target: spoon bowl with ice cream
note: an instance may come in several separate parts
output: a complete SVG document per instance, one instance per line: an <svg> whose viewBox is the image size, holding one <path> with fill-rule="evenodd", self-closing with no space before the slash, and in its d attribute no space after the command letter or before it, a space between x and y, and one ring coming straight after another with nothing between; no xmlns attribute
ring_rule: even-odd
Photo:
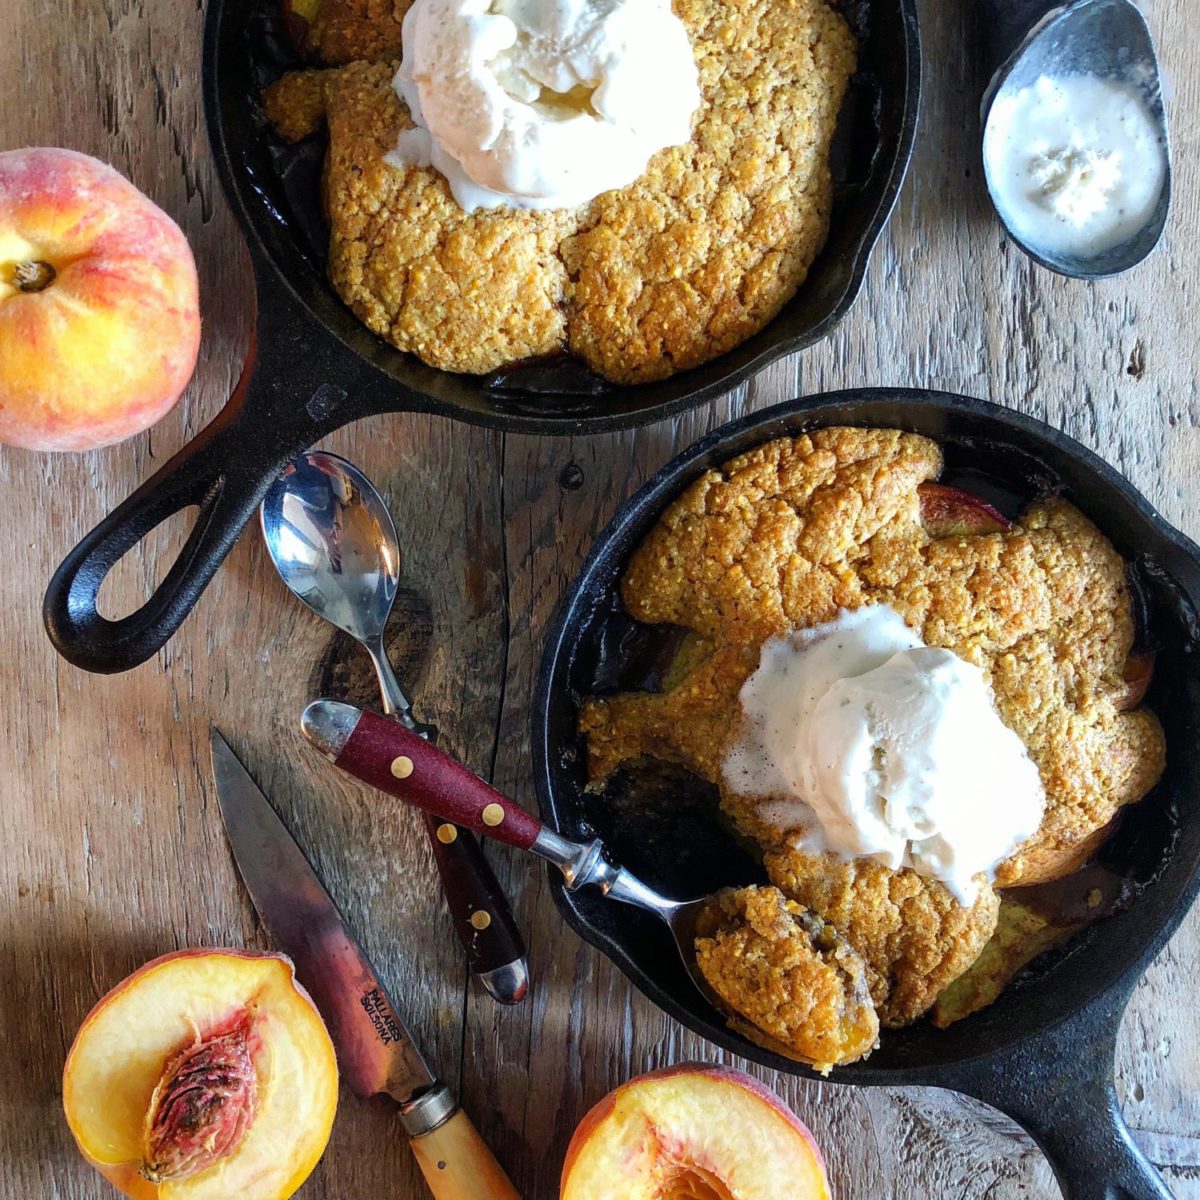
<svg viewBox="0 0 1200 1200"><path fill-rule="evenodd" d="M983 157L988 191L1007 233L1037 262L1060 274L1090 280L1118 274L1141 262L1158 243L1167 220L1172 189L1169 142L1158 62L1145 17L1131 0L1076 0L1066 4L1035 0L982 0L995 72L982 103Z"/></svg>

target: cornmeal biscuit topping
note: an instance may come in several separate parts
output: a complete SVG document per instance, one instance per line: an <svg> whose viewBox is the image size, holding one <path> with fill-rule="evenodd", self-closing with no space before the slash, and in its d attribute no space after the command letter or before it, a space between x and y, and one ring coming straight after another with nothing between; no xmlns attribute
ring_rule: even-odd
<svg viewBox="0 0 1200 1200"><path fill-rule="evenodd" d="M879 1023L870 999L864 962L832 926L770 886L719 892L697 925L696 956L701 972L721 999L739 1014L736 1027L753 1041L826 1070L833 1065L853 1062L869 1053L877 1042Z"/></svg>

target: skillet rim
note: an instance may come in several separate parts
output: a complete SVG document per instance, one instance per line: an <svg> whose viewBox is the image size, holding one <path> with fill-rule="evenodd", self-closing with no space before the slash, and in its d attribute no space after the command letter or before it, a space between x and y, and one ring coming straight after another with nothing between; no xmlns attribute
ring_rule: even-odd
<svg viewBox="0 0 1200 1200"><path fill-rule="evenodd" d="M942 390L904 387L859 387L807 395L756 411L712 430L663 465L620 505L600 532L557 605L546 638L531 711L531 749L534 784L541 820L559 831L550 713L559 705L577 709L566 685L574 641L598 603L588 586L632 528L646 522L642 536L667 506L705 469L742 451L728 447L758 428L813 415L819 428L821 411L833 408L906 403L942 415L969 414L989 419L1015 432L1013 444L1037 450L1044 443L1116 491L1141 521L1187 560L1196 573L1196 591L1183 590L1192 606L1200 606L1200 545L1169 523L1121 473L1080 442L1036 418L991 401ZM1080 1022L1090 1027L1123 1012L1127 996L1178 928L1200 895L1200 842L1175 883L1174 900L1150 936L1117 969L1076 1004L1062 1007L1053 1016L996 1037L990 1046L927 1062L872 1067L870 1060L833 1069L829 1077L760 1047L690 1010L644 972L618 940L597 929L577 905L557 870L547 868L550 892L566 924L582 939L604 954L657 1007L702 1038L762 1066L795 1076L859 1086L929 1085L954 1087L969 1067L1032 1047L1053 1030ZM1068 956L1092 950L1090 939L1104 921L1087 926L1068 942ZM1119 921L1138 908L1137 902L1108 920ZM937 1034L949 1047L955 1028ZM750 442L750 446L785 434L778 432ZM1176 856L1168 855L1161 870L1169 871ZM863 427L896 427L866 420ZM1149 888L1164 882L1156 876ZM962 1036L966 1021L956 1027ZM554 679L561 672L563 687Z"/></svg>
<svg viewBox="0 0 1200 1200"><path fill-rule="evenodd" d="M431 412L487 428L536 435L572 436L630 429L679 415L733 390L782 357L805 349L831 334L858 300L875 248L892 215L911 162L919 118L923 65L917 0L893 0L903 33L904 87L898 101L900 117L894 141L878 171L883 181L879 196L855 240L850 271L837 302L819 322L789 336L769 335L782 313L751 338L704 364L661 381L635 385L616 385L604 395L605 411L582 416L569 411L525 412L501 409L503 394L490 392L482 378L434 369L395 349L367 330L334 293L323 277L305 278L294 263L283 265L271 247L276 224L264 212L271 204L247 171L235 166L235 158L255 146L264 133L255 129L252 112L235 108L238 121L226 117L222 42L227 28L246 16L229 0L209 0L205 11L201 70L204 117L220 184L247 245L261 302L279 288L348 365L370 368L372 399L347 413L346 422L375 412ZM655 402L654 395L673 380L714 371L719 373L669 399ZM396 377L396 369L427 379L434 391ZM475 399L477 406L441 392L459 390ZM745 348L760 336L767 342L753 353ZM641 397L631 407L622 407L622 397Z"/></svg>

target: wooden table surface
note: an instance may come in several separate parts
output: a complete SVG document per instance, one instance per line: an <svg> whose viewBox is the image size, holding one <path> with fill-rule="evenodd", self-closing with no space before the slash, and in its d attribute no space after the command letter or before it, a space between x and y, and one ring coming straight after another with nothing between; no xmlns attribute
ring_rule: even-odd
<svg viewBox="0 0 1200 1200"><path fill-rule="evenodd" d="M109 159L182 223L199 259L205 327L200 367L181 407L152 431L122 446L81 456L48 457L0 449L5 518L0 530L0 693L3 703L0 887L0 1197L102 1198L111 1191L75 1154L60 1112L60 1067L75 1029L96 998L149 957L184 946L265 946L223 837L208 768L208 726L222 727L303 843L395 993L427 1055L450 1080L527 1200L552 1200L567 1139L581 1115L605 1091L633 1074L673 1061L725 1057L659 1012L557 918L541 868L504 852L493 856L529 941L534 990L525 1005L506 1011L469 989L417 822L334 775L297 739L296 718L331 651L330 632L286 595L254 534L244 537L182 631L156 660L117 678L90 677L55 658L38 613L45 583L64 551L219 410L240 372L255 303L247 257L213 172L198 94L201 0L4 0L0 57L0 148L63 144ZM1151 261L1121 280L1084 287L1036 269L1001 236L976 169L978 73L970 2L922 0L928 72L918 153L855 310L832 338L691 415L633 432L572 440L505 436L434 418L404 416L367 420L330 439L386 490L404 543L404 617L394 636L402 670L451 753L531 805L528 711L545 628L560 593L613 508L671 455L726 419L802 393L863 384L924 384L991 398L1050 420L1116 464L1174 524L1200 536L1200 407L1194 394L1200 353L1190 310L1200 279L1195 249L1200 51L1184 0L1147 5L1171 81L1178 191L1169 235ZM787 1097L823 1145L836 1195L1025 1198L1059 1194L1041 1154L1008 1120L942 1092L852 1089L795 1080L748 1068ZM1200 913L1193 912L1137 990L1120 1035L1117 1078L1128 1120L1181 1199L1200 1200L1200 1072L1194 984ZM312 1200L425 1194L389 1109L345 1094L329 1151L300 1195ZM108 612L127 611L169 562L181 534L175 522L124 561L106 590Z"/></svg>

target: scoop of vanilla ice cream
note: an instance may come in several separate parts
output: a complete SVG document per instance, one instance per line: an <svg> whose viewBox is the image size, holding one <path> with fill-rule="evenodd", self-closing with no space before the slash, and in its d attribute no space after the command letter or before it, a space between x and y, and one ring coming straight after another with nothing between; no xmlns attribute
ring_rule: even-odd
<svg viewBox="0 0 1200 1200"><path fill-rule="evenodd" d="M690 139L692 117L700 103L698 73L687 31L666 0L415 0L402 22L403 60L393 83L417 127L402 134L389 159L398 165L434 165L446 178L457 203L466 210L504 205L526 209L573 208L608 190L626 186L641 175L654 152Z"/></svg>
<svg viewBox="0 0 1200 1200"><path fill-rule="evenodd" d="M1044 788L1021 740L999 719L983 672L949 650L927 647L890 606L873 606L842 614L831 624L771 639L762 648L760 664L742 688L743 729L722 764L726 785L740 794L762 797L765 818L793 831L801 848L875 859L894 869L903 866L944 882L963 904L974 901L977 875L990 873L1037 829L1044 813Z"/></svg>

